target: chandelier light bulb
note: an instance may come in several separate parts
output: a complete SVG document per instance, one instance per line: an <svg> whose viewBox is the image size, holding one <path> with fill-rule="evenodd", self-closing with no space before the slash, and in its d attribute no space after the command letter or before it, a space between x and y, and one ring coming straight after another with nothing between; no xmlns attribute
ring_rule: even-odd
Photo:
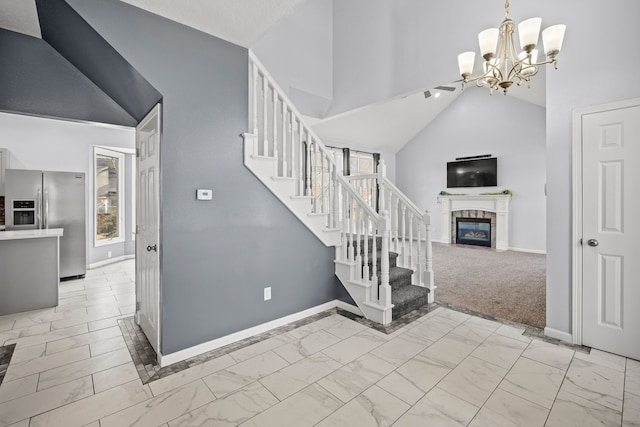
<svg viewBox="0 0 640 427"><path fill-rule="evenodd" d="M537 44L540 32L541 22L541 18L535 17L536 18L531 18L521 22L518 26L518 30L520 42L521 49L525 51L529 52L535 48Z"/></svg>
<svg viewBox="0 0 640 427"><path fill-rule="evenodd" d="M566 26L561 24L549 27L542 32L543 44L544 44L545 54L550 57L553 58L560 52L562 47Z"/></svg>
<svg viewBox="0 0 640 427"><path fill-rule="evenodd" d="M472 74L474 66L475 58L475 52L471 51L462 53L458 57L458 62L459 66L460 74L463 78Z"/></svg>
<svg viewBox="0 0 640 427"><path fill-rule="evenodd" d="M495 56L499 35L499 28L490 28L479 33L478 36L481 55L487 61Z"/></svg>

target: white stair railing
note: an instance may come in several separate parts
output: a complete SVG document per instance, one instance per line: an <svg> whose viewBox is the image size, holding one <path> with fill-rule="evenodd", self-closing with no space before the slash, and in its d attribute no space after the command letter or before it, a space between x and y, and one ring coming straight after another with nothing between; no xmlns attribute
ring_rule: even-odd
<svg viewBox="0 0 640 427"><path fill-rule="evenodd" d="M269 178L260 177L257 166L253 171L269 187L275 181L291 181L289 199L308 202L308 217L320 217L323 221L324 232L339 232L340 238L336 245L336 273L365 315L369 313L382 313L381 317L373 314L374 319L384 324L391 322L391 289L389 285L389 249L391 242L390 215L386 212L378 213L342 175L331 153L312 130L302 121L302 116L253 53L249 51L249 124L250 134L245 134L245 162L249 159L256 161L265 160L274 162L273 172L268 166ZM376 253L379 248L381 252L380 268L378 267ZM286 204L290 201L281 194L279 198ZM305 222L308 218L297 212L299 218ZM349 289L352 284L356 290Z"/></svg>
<svg viewBox="0 0 640 427"><path fill-rule="evenodd" d="M378 166L378 173L345 177L350 181L352 186L362 195L372 209L390 212L390 229L391 239L390 250L399 254L397 261L398 266L414 270L413 284L430 288L429 302L433 302L435 290L432 257L432 234L431 211L422 212L386 176L386 165L382 159Z"/></svg>

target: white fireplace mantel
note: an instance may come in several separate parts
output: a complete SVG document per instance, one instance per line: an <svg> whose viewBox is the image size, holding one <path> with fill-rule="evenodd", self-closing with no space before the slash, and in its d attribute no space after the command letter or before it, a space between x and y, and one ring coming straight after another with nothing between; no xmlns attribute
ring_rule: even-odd
<svg viewBox="0 0 640 427"><path fill-rule="evenodd" d="M452 237L451 222L451 213L455 211L470 210L475 210L493 212L496 214L496 250L503 251L509 249L509 207L511 198L511 194L500 194L498 195L442 195L438 196L441 212L441 242L447 244L451 244Z"/></svg>

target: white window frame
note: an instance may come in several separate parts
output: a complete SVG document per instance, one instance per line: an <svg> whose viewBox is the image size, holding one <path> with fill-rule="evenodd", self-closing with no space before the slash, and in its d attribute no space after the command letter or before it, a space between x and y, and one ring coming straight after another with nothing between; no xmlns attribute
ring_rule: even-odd
<svg viewBox="0 0 640 427"><path fill-rule="evenodd" d="M124 184L126 179L125 172L125 155L120 152L99 147L94 147L93 177L94 187L92 205L93 203L93 220L94 224L93 233L94 247L98 247L125 242L125 213L126 209L125 204ZM97 181L97 158L99 155L117 158L119 167L118 180L118 229L119 233L117 237L106 239L97 240L97 227L98 229L96 207L98 186Z"/></svg>

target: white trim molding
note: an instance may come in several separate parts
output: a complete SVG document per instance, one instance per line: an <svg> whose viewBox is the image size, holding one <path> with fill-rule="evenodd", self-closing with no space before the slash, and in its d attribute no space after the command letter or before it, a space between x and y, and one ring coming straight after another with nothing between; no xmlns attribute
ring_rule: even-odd
<svg viewBox="0 0 640 427"><path fill-rule="evenodd" d="M583 323L583 274L582 233L583 229L582 212L583 201L582 188L583 163L582 152L582 118L586 115L607 111L632 107L640 105L640 97L616 102L573 110L572 119L572 220L573 226L571 240L571 269L572 275L571 279L572 291L572 335L572 343L578 345L582 345Z"/></svg>
<svg viewBox="0 0 640 427"><path fill-rule="evenodd" d="M441 212L441 233L440 242L447 244L452 244L451 229L451 213L455 211L470 210L475 210L492 212L496 214L496 250L501 251L505 251L509 249L509 207L511 198L511 194L501 194L497 195L442 195L438 196Z"/></svg>
<svg viewBox="0 0 640 427"><path fill-rule="evenodd" d="M286 316L216 339L166 355L158 353L158 361L161 367L167 366L187 359L219 348L268 331L302 319L322 312L334 308L341 308L356 314L361 314L357 308L338 300L334 300L323 304Z"/></svg>

